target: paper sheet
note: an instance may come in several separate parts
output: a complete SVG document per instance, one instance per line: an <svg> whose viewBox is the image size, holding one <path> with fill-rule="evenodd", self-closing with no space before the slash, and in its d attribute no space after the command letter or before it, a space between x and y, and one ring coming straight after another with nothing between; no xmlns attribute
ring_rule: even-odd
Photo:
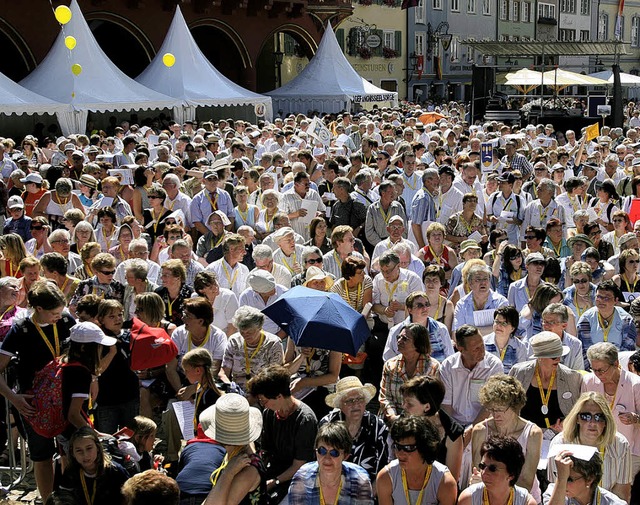
<svg viewBox="0 0 640 505"><path fill-rule="evenodd" d="M133 171L129 167L124 169L112 169L108 170L108 175L118 177L121 181L121 185L134 185L133 175Z"/></svg>
<svg viewBox="0 0 640 505"><path fill-rule="evenodd" d="M474 311L474 326L479 327L484 327L493 325L495 309L486 309Z"/></svg>
<svg viewBox="0 0 640 505"><path fill-rule="evenodd" d="M565 450L571 452L573 456L577 458L588 462L597 451L596 447L582 445L576 444L557 444L550 448L548 454L548 458L555 458L556 455Z"/></svg>
<svg viewBox="0 0 640 505"><path fill-rule="evenodd" d="M640 293L636 292L623 292L624 297L626 302L630 303L637 298L639 298L640 297Z"/></svg>
<svg viewBox="0 0 640 505"><path fill-rule="evenodd" d="M475 231L466 238L469 240L473 240L479 243L481 242L482 238L482 234L481 234L477 231Z"/></svg>
<svg viewBox="0 0 640 505"><path fill-rule="evenodd" d="M98 201L97 204L97 208L110 207L112 204L114 200L112 197L104 197Z"/></svg>
<svg viewBox="0 0 640 505"><path fill-rule="evenodd" d="M178 401L171 404L174 411L184 440L191 440L194 436L193 422L195 413L195 405L190 401Z"/></svg>
<svg viewBox="0 0 640 505"><path fill-rule="evenodd" d="M515 213L511 211L506 211L504 210L500 212L499 220L505 222L514 218L515 214Z"/></svg>
<svg viewBox="0 0 640 505"><path fill-rule="evenodd" d="M311 221L316 215L317 210L318 206L318 202L313 200L302 200L301 204L301 208L306 209L307 211L307 215L303 217L298 218L300 223L303 223L308 225Z"/></svg>

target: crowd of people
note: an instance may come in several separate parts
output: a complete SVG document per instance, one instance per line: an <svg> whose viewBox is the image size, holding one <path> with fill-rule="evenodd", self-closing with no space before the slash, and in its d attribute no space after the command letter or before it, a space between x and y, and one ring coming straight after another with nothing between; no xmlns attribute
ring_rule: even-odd
<svg viewBox="0 0 640 505"><path fill-rule="evenodd" d="M253 124L242 120L124 123L110 130L53 138L0 139L0 215L0 390L13 414L0 442L23 436L43 502L95 505L122 503L239 504L413 504L532 505L640 503L640 356L637 326L640 321L640 129L603 127L595 139L580 131L556 132L552 124L515 126L494 122L467 122L464 105L451 102L438 110L445 118L425 125L418 107L323 116L332 140L325 146L309 128L312 119L301 114ZM366 343L352 356L327 347L301 347L262 310L297 286L334 293L367 320ZM42 429L52 414L37 402L41 376L56 369L64 426L53 436ZM628 117L638 117L631 102Z"/></svg>

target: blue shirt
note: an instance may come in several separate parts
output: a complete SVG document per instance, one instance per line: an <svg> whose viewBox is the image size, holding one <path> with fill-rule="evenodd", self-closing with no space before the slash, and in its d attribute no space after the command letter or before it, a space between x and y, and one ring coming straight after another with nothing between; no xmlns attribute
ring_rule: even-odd
<svg viewBox="0 0 640 505"><path fill-rule="evenodd" d="M531 351L528 344L524 342L515 336L511 336L508 341L505 350L504 359L501 359L501 352L500 351L495 343L495 333L493 332L483 337L486 352L491 353L501 360L504 368L504 373L508 375L511 368L514 364L521 362L528 361Z"/></svg>
<svg viewBox="0 0 640 505"><path fill-rule="evenodd" d="M440 362L450 355L454 354L453 344L447 327L443 324L428 316L426 326L430 337L431 351L430 356ZM411 323L410 317L390 329L383 355L383 358L385 362L399 354L397 343L397 337L405 326Z"/></svg>
<svg viewBox="0 0 640 505"><path fill-rule="evenodd" d="M507 298L509 302L509 304L515 306L519 313L525 305L531 300L535 291L533 293L529 293L527 285L528 276L525 277L517 281L513 282L509 285ZM540 285L545 284L545 282L541 282Z"/></svg>
<svg viewBox="0 0 640 505"><path fill-rule="evenodd" d="M572 284L571 286L563 290L563 301L562 303L572 310L577 320L581 316L578 312L578 310L575 304L575 300L576 286ZM590 285L590 295L591 303L595 304L596 285L592 283Z"/></svg>
<svg viewBox="0 0 640 505"><path fill-rule="evenodd" d="M426 221L436 221L436 211L434 197L429 193L427 189L423 187L415 195L411 203L410 216L412 223L420 224Z"/></svg>
<svg viewBox="0 0 640 505"><path fill-rule="evenodd" d="M595 343L607 341L615 344L619 351L634 351L636 343L637 331L632 317L620 307L614 307L614 317L609 327L610 328L606 340L604 337L604 330L600 324L598 316L599 312L597 307L592 307L585 312L580 318L577 323L577 336L582 343L583 349L583 356L586 370L590 370L590 366L586 354L589 347Z"/></svg>
<svg viewBox="0 0 640 505"><path fill-rule="evenodd" d="M208 494L212 487L210 476L213 471L220 467L226 452L223 446L204 442L194 442L187 445L181 453L179 464L180 471L176 478L176 480L180 488L181 493L192 495L204 495Z"/></svg>
<svg viewBox="0 0 640 505"><path fill-rule="evenodd" d="M338 501L338 505L370 505L373 501L373 493L368 474L362 467L348 462L342 462L342 475L343 483ZM288 501L289 505L304 505L320 503L320 491L318 485L318 461L305 463L294 475L289 488Z"/></svg>
<svg viewBox="0 0 640 505"><path fill-rule="evenodd" d="M196 194L190 205L191 219L192 223L200 222L206 226L207 219L213 210L210 200L211 197L208 191L205 189ZM218 188L216 189L217 197L216 203L217 205L217 209L225 213L233 223L234 217L234 207L229 193L222 189Z"/></svg>
<svg viewBox="0 0 640 505"><path fill-rule="evenodd" d="M23 214L21 218L17 220L10 218L6 220L4 225L3 232L4 235L11 233L15 233L19 235L23 240L25 242L31 239L32 237L30 228L32 220L31 218Z"/></svg>
<svg viewBox="0 0 640 505"><path fill-rule="evenodd" d="M471 292L464 296L456 305L454 312L454 319L452 329L454 331L461 326L465 324L475 325L474 322L474 313L475 311L473 297L473 293ZM495 291L491 290L487 302L481 310L496 309L509 304L506 298Z"/></svg>

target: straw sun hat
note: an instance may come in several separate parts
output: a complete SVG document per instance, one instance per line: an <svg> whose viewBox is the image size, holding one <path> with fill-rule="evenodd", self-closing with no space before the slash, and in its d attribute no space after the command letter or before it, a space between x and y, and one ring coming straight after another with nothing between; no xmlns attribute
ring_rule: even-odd
<svg viewBox="0 0 640 505"><path fill-rule="evenodd" d="M200 416L200 422L203 430L207 436L221 444L228 445L243 446L258 439L262 430L262 416L258 408L250 407L248 402L243 396L233 393L224 395L212 406L203 411Z"/></svg>
<svg viewBox="0 0 640 505"><path fill-rule="evenodd" d="M348 376L338 381L336 385L336 392L326 396L325 403L330 407L339 409L343 396L354 391L359 391L365 396L365 404L368 404L376 394L376 388L373 384L368 384L363 385L357 377L353 376Z"/></svg>

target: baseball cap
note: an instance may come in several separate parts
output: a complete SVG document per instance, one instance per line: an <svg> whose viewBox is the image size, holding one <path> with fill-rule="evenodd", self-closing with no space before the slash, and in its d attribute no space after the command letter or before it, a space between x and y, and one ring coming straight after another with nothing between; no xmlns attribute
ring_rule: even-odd
<svg viewBox="0 0 640 505"><path fill-rule="evenodd" d="M117 339L112 337L106 336L99 326L90 322L82 322L73 326L70 331L70 339L72 342L83 343L95 343L107 346L113 346L117 341Z"/></svg>
<svg viewBox="0 0 640 505"><path fill-rule="evenodd" d="M43 180L40 174L34 173L30 173L24 178L19 180L24 184L25 183L31 183L42 184Z"/></svg>
<svg viewBox="0 0 640 505"><path fill-rule="evenodd" d="M8 200L7 207L8 209L17 208L24 208L24 203L21 197L17 195L13 195L15 196L11 196Z"/></svg>

